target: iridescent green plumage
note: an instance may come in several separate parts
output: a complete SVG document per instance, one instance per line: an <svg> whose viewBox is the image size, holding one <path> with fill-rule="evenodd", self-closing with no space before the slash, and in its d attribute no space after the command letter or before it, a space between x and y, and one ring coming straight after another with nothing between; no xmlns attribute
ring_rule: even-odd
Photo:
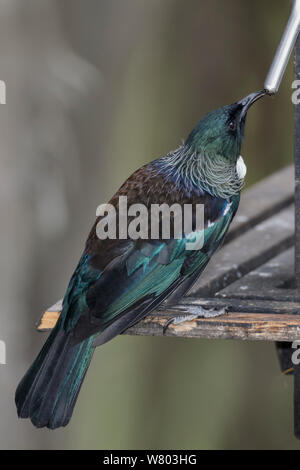
<svg viewBox="0 0 300 470"><path fill-rule="evenodd" d="M217 110L204 117L181 148L137 170L124 184L110 202L118 211L119 196L127 196L129 206L137 203L142 204L150 210L153 204L204 205L204 227L197 227L194 233L183 234L181 239L164 239L161 235L158 239L136 240L132 239L100 240L96 233L97 220L88 238L84 252L71 279L64 299L62 315L38 357L22 380L16 392L16 402L19 416L25 418L29 417L36 426L54 428L66 425L69 421L82 383L96 345L103 344L141 319L176 291L197 278L202 272L213 254L222 242L239 205L240 192L243 182L237 170L237 163L240 153L246 113L249 107L258 95L251 95L246 100ZM187 250L187 243L191 243L191 238L203 236L204 242L200 250Z"/></svg>

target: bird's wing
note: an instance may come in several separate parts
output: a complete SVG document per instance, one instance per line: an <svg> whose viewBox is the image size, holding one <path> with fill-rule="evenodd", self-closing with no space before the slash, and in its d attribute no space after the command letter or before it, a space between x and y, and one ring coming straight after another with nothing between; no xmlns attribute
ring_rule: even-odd
<svg viewBox="0 0 300 470"><path fill-rule="evenodd" d="M194 241L187 237L180 239L134 241L130 239L124 240L98 240L95 235L95 226L92 232L85 251L72 278L64 300L63 317L64 327L69 330L73 330L74 341L80 341L97 333L101 334L97 343L102 343L123 331L154 309L185 279L196 272L200 272L204 269L212 254L224 238L236 209L232 202L224 200L217 200L205 193L196 202L205 206L204 243L201 250L192 251L186 250L186 244ZM203 231L194 234L194 237L203 235ZM127 186L126 193L130 195ZM145 195L145 181L143 192Z"/></svg>

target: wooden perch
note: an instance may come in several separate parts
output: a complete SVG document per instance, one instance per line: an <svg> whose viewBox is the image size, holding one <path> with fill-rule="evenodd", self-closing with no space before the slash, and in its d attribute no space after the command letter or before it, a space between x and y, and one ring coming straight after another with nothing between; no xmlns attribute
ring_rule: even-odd
<svg viewBox="0 0 300 470"><path fill-rule="evenodd" d="M168 336L195 338L258 340L289 342L300 339L300 296L292 282L294 270L294 248L293 167L287 167L258 184L243 195L240 209L228 236L224 247L214 256L204 273L184 298L174 306L162 306L126 332L125 334L162 336L164 324L172 317L194 314L198 307L214 308L229 307L229 314L211 319L199 319L179 324L170 324L166 332ZM61 312L62 305L60 300L45 312L37 326L38 331L50 331L55 325Z"/></svg>
<svg viewBox="0 0 300 470"><path fill-rule="evenodd" d="M299 305L292 302L286 302L286 313L281 313L283 308L280 302L272 302L274 314L258 313L271 307L266 302L244 301L240 302L233 299L228 299L232 311L224 316L210 319L199 319L183 323L179 325L170 324L166 332L166 336L173 336L191 338L229 339L276 341L293 341L300 338L300 316L294 314L299 311ZM142 335L159 336L163 335L163 327L170 318L192 314L197 310L197 306L212 307L220 307L224 302L214 299L197 299L189 297L174 307L155 311L125 333L131 335ZM44 332L52 329L59 317L61 310L61 302L59 302L45 312L37 326L38 331ZM234 310L244 310L244 313L238 313Z"/></svg>

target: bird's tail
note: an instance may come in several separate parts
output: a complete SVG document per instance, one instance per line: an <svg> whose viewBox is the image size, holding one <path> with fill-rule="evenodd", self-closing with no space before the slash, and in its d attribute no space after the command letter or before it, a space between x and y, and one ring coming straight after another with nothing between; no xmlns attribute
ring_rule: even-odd
<svg viewBox="0 0 300 470"><path fill-rule="evenodd" d="M57 325L50 335L37 358L23 378L16 391L15 399L19 417L24 418L30 418L33 424L38 428L45 427L52 429L67 425L71 417L75 403L93 354L94 348L93 344L94 338L92 337L78 344L72 344L70 337L66 332Z"/></svg>

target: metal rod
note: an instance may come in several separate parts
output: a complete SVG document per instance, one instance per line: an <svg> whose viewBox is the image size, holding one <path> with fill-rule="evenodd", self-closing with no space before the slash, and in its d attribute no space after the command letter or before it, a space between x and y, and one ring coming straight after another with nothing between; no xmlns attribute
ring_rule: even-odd
<svg viewBox="0 0 300 470"><path fill-rule="evenodd" d="M295 265L296 287L300 290L300 104L295 104L294 109L294 126L295 130L294 141L295 169ZM296 42L295 55L295 79L298 80L300 79L300 36Z"/></svg>
<svg viewBox="0 0 300 470"><path fill-rule="evenodd" d="M290 16L286 27L276 53L272 64L264 84L264 88L269 94L273 94L277 93L290 58L293 49L300 31L300 0L294 0Z"/></svg>

